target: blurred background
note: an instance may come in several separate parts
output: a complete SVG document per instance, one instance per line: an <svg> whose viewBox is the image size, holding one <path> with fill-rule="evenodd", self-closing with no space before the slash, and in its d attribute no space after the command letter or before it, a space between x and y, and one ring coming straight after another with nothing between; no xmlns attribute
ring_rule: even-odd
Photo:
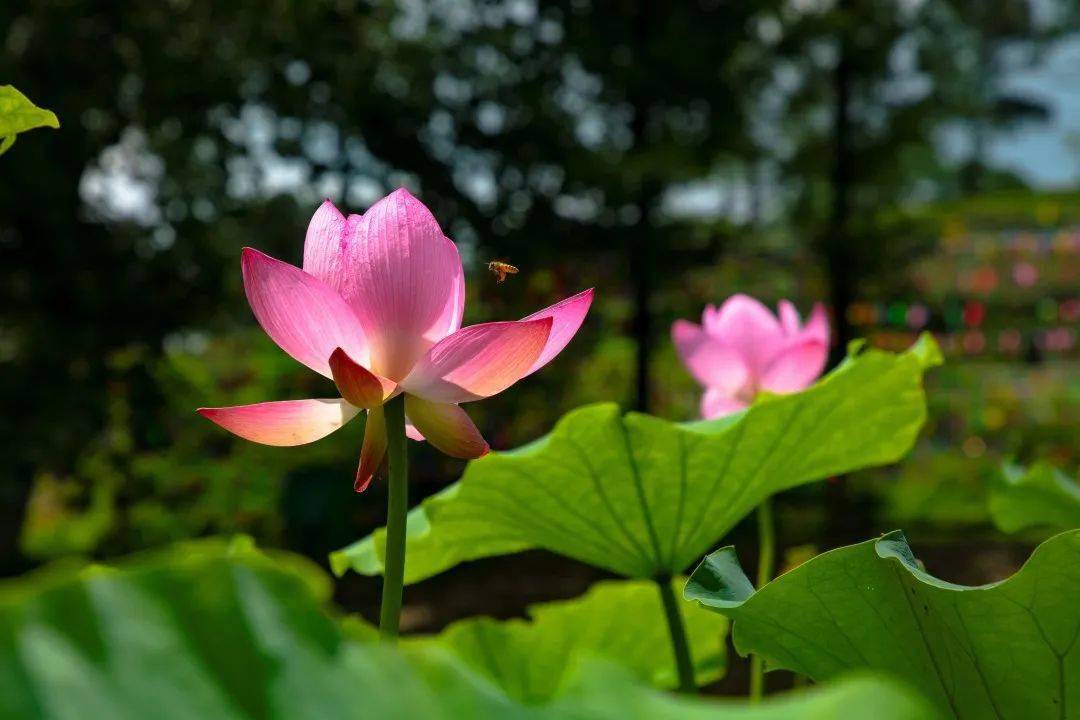
<svg viewBox="0 0 1080 720"><path fill-rule="evenodd" d="M818 298L831 307L838 359L853 337L901 350L923 329L935 332L949 359L929 380L931 418L914 453L900 465L788 493L779 499L779 526L790 559L902 526L932 571L963 583L1002 577L1027 555L1029 544L994 533L985 510L985 489L1004 460L1047 460L1075 475L1080 449L1080 29L1077 3L1060 0L722 0L610 2L365 2L356 0L106 3L84 0L10 0L0 7L0 77L61 117L62 129L29 133L0 162L0 443L0 574L10 575L70 554L103 559L197 535L246 533L263 545L290 548L318 560L383 522L384 485L357 496L351 484L363 431L359 422L304 449L274 449L242 442L195 415L195 407L333 394L332 385L286 357L259 329L243 297L238 255L245 244L298 264L307 221L324 196L355 213L401 184L419 194L461 249L468 279L467 323L519 317L588 286L597 287L597 301L582 333L552 365L513 390L469 410L495 448L510 448L545 433L560 415L581 403L608 400L680 421L695 416L699 391L676 359L667 335L671 323L741 290L768 301L791 297L805 313ZM494 560L470 564L407 590L406 627L431 630L465 614L514 615L529 601L576 595L596 572L536 552L525 565ZM463 465L413 443L414 502L456 480ZM337 586L344 607L372 615L378 582L349 576ZM501 286L484 266L498 257L522 268ZM754 558L752 520L733 534L746 563Z"/></svg>

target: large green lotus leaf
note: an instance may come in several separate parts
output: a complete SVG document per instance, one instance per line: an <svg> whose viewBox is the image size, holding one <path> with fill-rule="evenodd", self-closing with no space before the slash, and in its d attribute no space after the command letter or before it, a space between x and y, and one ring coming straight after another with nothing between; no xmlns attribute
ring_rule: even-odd
<svg viewBox="0 0 1080 720"><path fill-rule="evenodd" d="M317 718L321 720L467 720L475 718L530 720L653 718L660 720L841 720L851 708L873 709L877 720L929 718L923 701L892 681L859 676L750 709L741 704L718 705L659 692L640 684L622 667L585 665L562 697L545 706L523 706L441 647L416 648L403 653L382 644L351 641L322 603L328 580L310 565L291 556L269 556L211 541L147 557L121 569L61 570L0 586L0 718L14 720L256 720Z"/></svg>
<svg viewBox="0 0 1080 720"><path fill-rule="evenodd" d="M54 113L36 106L24 95L12 86L3 84L0 88L0 154L6 152L14 142L17 134L36 128L43 127L59 128L59 122Z"/></svg>
<svg viewBox="0 0 1080 720"><path fill-rule="evenodd" d="M631 669L637 678L660 687L673 688L677 685L674 657L658 587L652 581L607 581L596 584L581 598L532 606L529 611L530 619L496 620L488 618L473 618L454 623L437 636L418 638L413 643L435 643L449 648L472 667L495 682L511 696L531 704L552 698L584 658L601 658ZM697 682L701 685L721 677L725 666L726 619L701 607L679 600L693 657ZM681 591L682 580L671 581Z"/></svg>
<svg viewBox="0 0 1080 720"><path fill-rule="evenodd" d="M677 424L634 412L623 416L614 404L587 405L564 416L548 436L515 451L493 453L469 464L461 480L414 509L409 515L406 582L419 581L467 560L536 548L550 550L635 579L682 573L766 497L785 489L853 469L895 461L909 450L925 417L922 371L941 361L936 345L927 336L901 356L873 350L849 358L835 371L804 393L762 398L744 413L717 421ZM381 530L330 557L337 574L350 568L365 575L382 573L385 532Z"/></svg>
<svg viewBox="0 0 1080 720"><path fill-rule="evenodd" d="M1045 463L1038 463L1027 469L1011 465L1005 467L998 482L991 486L988 502L991 517L997 527L1005 532L1012 533L1033 528L1038 528L1054 532L1069 529L1080 528L1080 485L1055 468Z"/></svg>
<svg viewBox="0 0 1080 720"><path fill-rule="evenodd" d="M710 555L692 575L684 595L733 619L733 640L739 653L759 653L772 666L785 667L820 681L853 669L869 669L891 673L927 695L941 710L963 720L992 719L1080 718L1080 531L1068 531L1041 544L1021 570L1005 581L980 587L964 587L936 579L923 572L900 532L822 554L754 592L730 547Z"/></svg>

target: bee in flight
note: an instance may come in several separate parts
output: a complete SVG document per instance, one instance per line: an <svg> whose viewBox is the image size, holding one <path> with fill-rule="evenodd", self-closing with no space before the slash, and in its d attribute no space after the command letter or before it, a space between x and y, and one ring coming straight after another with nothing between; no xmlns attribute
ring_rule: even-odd
<svg viewBox="0 0 1080 720"><path fill-rule="evenodd" d="M503 283L508 275L517 274L520 270L515 266L502 261L494 260L488 263L488 269L497 276L497 283Z"/></svg>

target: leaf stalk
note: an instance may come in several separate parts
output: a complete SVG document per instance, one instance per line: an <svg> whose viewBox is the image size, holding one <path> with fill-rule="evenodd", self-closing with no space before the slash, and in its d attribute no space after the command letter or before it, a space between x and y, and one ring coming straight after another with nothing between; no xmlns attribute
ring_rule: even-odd
<svg viewBox="0 0 1080 720"><path fill-rule="evenodd" d="M672 588L672 578L668 576L655 578L660 593L671 638L678 679L678 690L682 693L693 694L697 692L692 659L684 623L677 599Z"/></svg>

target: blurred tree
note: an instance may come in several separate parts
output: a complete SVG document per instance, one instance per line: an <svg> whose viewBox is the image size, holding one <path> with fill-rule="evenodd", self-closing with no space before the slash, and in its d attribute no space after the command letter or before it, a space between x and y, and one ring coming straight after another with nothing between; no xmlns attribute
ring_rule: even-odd
<svg viewBox="0 0 1080 720"><path fill-rule="evenodd" d="M828 271L839 319L860 279L907 253L876 211L951 180L931 146L931 131L959 112L949 88L971 76L956 68L957 28L968 22L940 0L883 7L865 0L759 0L683 3L500 0L448 3L320 1L100 3L83 0L17 0L0 5L0 75L46 103L66 122L60 132L29 134L0 164L11 189L0 197L0 426L8 461L0 471L0 555L8 572L33 477L42 478L42 499L68 498L64 477L108 476L115 499L116 535L169 506L191 515L186 523L145 525L141 538L238 528L230 499L211 512L192 495L227 498L235 472L210 472L194 455L254 464L276 491L255 483L259 503L278 503L282 493L332 508L341 496L312 482L295 490L304 469L252 458L228 439L205 434L180 413L217 397L279 397L279 385L329 394L330 385L279 370L268 340L258 337L240 292L239 248L249 244L296 262L303 228L321 195L359 211L397 184L417 189L461 247L469 271L498 256L519 264L524 272L500 287L484 274L470 280L469 321L514 317L550 298L596 284L604 335L589 329L557 368L476 413L498 447L537 435L573 402L603 396L649 407L652 347L668 330L656 318L699 311L700 298L728 295L729 268L714 266L727 240L757 221L790 215L795 238L813 237ZM177 347L219 369L229 386L190 380L190 363L166 352ZM102 495L87 487L82 500L92 513L101 507ZM95 519L78 538L97 537L102 521ZM124 549L122 541L105 533L101 547ZM288 537L291 530L266 523L268 534ZM170 498L146 511L147 495Z"/></svg>
<svg viewBox="0 0 1080 720"><path fill-rule="evenodd" d="M471 261L501 254L524 267L517 302L504 291L485 304L471 303L484 320L588 284L599 284L609 306L597 311L629 326L637 342L636 405L648 405L648 357L657 334L649 301L658 282L675 283L682 267L713 261L723 224L695 229L665 209L666 194L680 181L706 177L719 165L753 157L746 137L741 88L762 66L743 28L754 2L733 9L717 2L680 6L642 1L612 8L580 3L481 2L468 4L174 2L154 6L50 0L9 3L0 10L0 74L18 80L34 96L56 98L55 110L70 122L55 137L34 139L5 161L4 174L19 179L18 191L0 198L0 273L4 422L0 434L11 441L4 477L4 551L12 548L32 477L67 477L88 465L78 459L116 429L108 415L122 397L130 450L136 457L176 443L176 405L155 370L165 347L197 332L217 336L249 325L235 264L240 245L251 244L296 261L302 229L320 194L359 210L398 183L418 188ZM138 505L128 466L113 484L121 507ZM506 399L504 413L528 418L525 408ZM542 430L559 410L550 407L533 429ZM626 313L617 299L623 290L631 297ZM179 468L174 482L192 487Z"/></svg>
<svg viewBox="0 0 1080 720"><path fill-rule="evenodd" d="M897 275L894 270L916 256L929 237L895 218L897 209L977 188L985 159L982 148L990 131L1024 120L1047 119L1048 112L1038 99L1006 91L1001 84L1002 73L1014 67L1001 58L1009 51L1025 63L1035 62L1044 43L1074 26L1067 2L1040 19L1026 0L994 0L982 4L941 0L890 3L888 8L868 0L793 3L760 21L774 40L777 62L776 96L769 105L782 175L793 186L792 222L814 241L826 269L839 341L834 360L840 359L851 336L846 310L866 279ZM968 126L975 153L959 173L940 153L942 132Z"/></svg>
<svg viewBox="0 0 1080 720"><path fill-rule="evenodd" d="M1065 1L1037 4L1022 0L993 0L985 3L953 2L949 6L963 25L964 50L960 61L969 71L970 80L959 89L966 94L967 112L962 116L970 128L972 152L960 172L960 186L965 195L988 190L987 181L993 174L988 168L987 148L992 133L1010 129L1026 122L1046 122L1050 117L1050 110L1040 97L1019 93L1002 82L1009 70L1020 64L1030 66L1042 57L1050 42L1075 29L1076 3Z"/></svg>
<svg viewBox="0 0 1080 720"><path fill-rule="evenodd" d="M738 166L743 176L758 154L747 133L747 87L768 70L755 37L745 32L746 23L763 3L665 3L635 0L621 3L553 2L535 6L528 2L478 3L472 13L423 11L414 20L418 31L436 51L433 58L435 98L427 135L436 153L446 159L458 190L475 203L494 236L479 240L483 250L509 256L523 266L586 265L579 273L594 275L593 264L616 268L614 276L628 279L630 332L636 343L634 405L646 410L651 398L649 361L656 336L667 332L653 321L657 287L677 281L687 267L716 261L722 225L701 231L701 223L681 221L667 202L683 182L714 179L718 168Z"/></svg>
<svg viewBox="0 0 1080 720"><path fill-rule="evenodd" d="M776 97L765 106L779 151L774 154L794 192L792 220L797 230L813 240L827 277L836 334L833 363L841 361L853 336L847 310L870 279L882 278L893 293L910 289L901 286L903 275L895 272L935 242L934 228L921 228L901 211L910 204L948 196L954 189L972 187L971 174L983 161L980 149L958 184L956 168L949 167L938 150L942 131L963 123L970 125L976 138L985 138L987 128L1022 118L1045 117L1045 112L1034 100L1003 94L997 83L1005 65L994 61L1009 43L1022 38L1032 46L1051 34L1038 29L1025 0L996 0L986 3L954 3L944 0L890 3L887 9L874 0L789 3L757 21L776 48ZM840 482L829 485L831 530L840 535L861 531Z"/></svg>

